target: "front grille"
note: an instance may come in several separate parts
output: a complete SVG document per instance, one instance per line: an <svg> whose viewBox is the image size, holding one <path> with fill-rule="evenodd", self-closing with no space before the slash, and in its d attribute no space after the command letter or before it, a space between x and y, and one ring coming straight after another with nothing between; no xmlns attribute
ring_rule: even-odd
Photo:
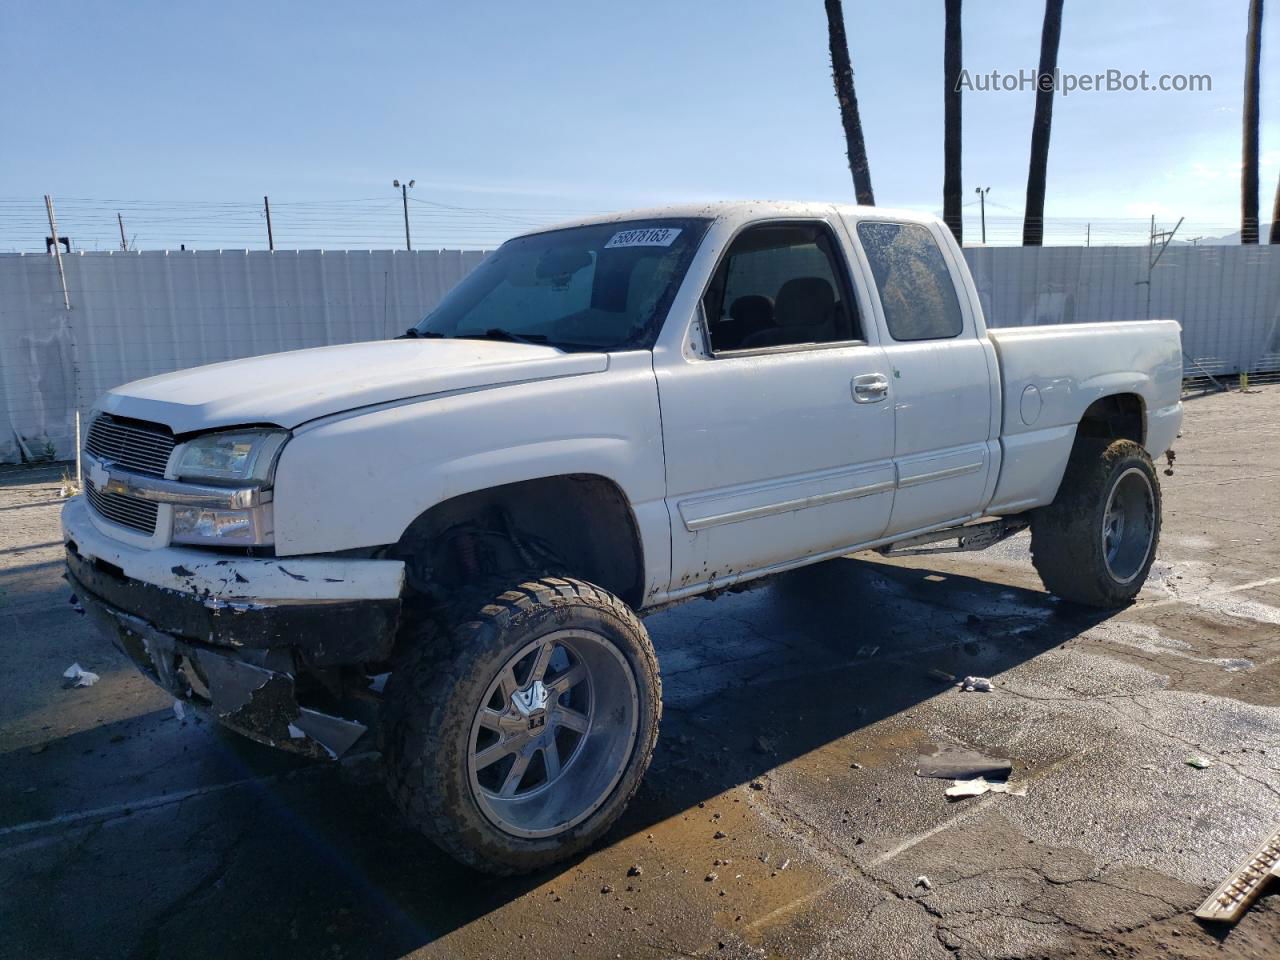
<svg viewBox="0 0 1280 960"><path fill-rule="evenodd" d="M86 451L97 458L116 464L123 468L152 476L163 477L175 442L172 431L162 425L118 418L106 413L97 416L90 426L85 444Z"/></svg>
<svg viewBox="0 0 1280 960"><path fill-rule="evenodd" d="M110 521L139 531L148 535L154 534L156 526L158 507L156 503L125 495L98 490L87 476L84 479L85 495L95 511Z"/></svg>
<svg viewBox="0 0 1280 960"><path fill-rule="evenodd" d="M163 425L119 418L104 413L97 416L90 426L85 443L86 453L123 469L155 477L164 476L175 441L171 430ZM87 476L84 483L87 499L96 512L108 520L149 535L155 532L158 508L156 503L125 495L98 490Z"/></svg>

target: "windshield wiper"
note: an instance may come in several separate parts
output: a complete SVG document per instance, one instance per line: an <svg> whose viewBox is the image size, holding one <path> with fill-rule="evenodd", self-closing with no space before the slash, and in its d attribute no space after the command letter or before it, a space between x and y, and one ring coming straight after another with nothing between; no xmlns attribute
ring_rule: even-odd
<svg viewBox="0 0 1280 960"><path fill-rule="evenodd" d="M456 335L456 339L473 339L494 340L538 345L546 343L548 339L546 335L534 334L517 334L501 328L490 328L483 333Z"/></svg>
<svg viewBox="0 0 1280 960"><path fill-rule="evenodd" d="M406 329L405 333L393 338L396 339L436 338L444 338L443 334L433 331L420 331L415 327Z"/></svg>

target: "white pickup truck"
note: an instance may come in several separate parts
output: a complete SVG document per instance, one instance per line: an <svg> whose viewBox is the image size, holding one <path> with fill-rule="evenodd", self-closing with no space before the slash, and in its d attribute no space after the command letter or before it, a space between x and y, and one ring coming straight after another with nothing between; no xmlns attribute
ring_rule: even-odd
<svg viewBox="0 0 1280 960"><path fill-rule="evenodd" d="M650 759L662 710L658 663L640 616L663 605L859 550L980 549L1030 525L1034 563L1048 589L1068 601L1102 607L1124 605L1143 586L1158 543L1162 501L1152 458L1168 451L1180 425L1181 330L1169 320L988 330L962 253L938 219L908 212L823 204L731 203L624 213L531 233L504 243L404 337L233 361L143 380L108 392L94 411L83 452L85 491L63 509L69 582L120 650L166 690L251 738L318 757L336 757L362 738L379 743L392 795L409 821L466 863L501 874L529 870L577 852L604 833L633 795Z"/></svg>

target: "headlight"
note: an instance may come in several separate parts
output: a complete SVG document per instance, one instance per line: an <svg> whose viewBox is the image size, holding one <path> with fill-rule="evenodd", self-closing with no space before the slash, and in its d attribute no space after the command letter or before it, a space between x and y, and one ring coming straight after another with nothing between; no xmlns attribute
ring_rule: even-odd
<svg viewBox="0 0 1280 960"><path fill-rule="evenodd" d="M222 509L192 506L174 506L173 511L173 525L172 542L178 543L270 546L274 541L271 503L267 503L248 509Z"/></svg>
<svg viewBox="0 0 1280 960"><path fill-rule="evenodd" d="M245 430L209 434L198 437L185 443L175 468L178 479L209 481L233 481L267 483L271 478L276 456L288 436L287 432L275 430Z"/></svg>

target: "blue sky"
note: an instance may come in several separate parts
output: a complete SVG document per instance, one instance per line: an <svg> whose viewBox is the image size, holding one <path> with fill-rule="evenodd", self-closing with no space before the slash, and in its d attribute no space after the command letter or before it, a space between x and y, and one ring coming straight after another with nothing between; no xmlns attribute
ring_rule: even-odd
<svg viewBox="0 0 1280 960"><path fill-rule="evenodd" d="M748 197L850 200L852 193L829 71L821 0L778 2L439 2L286 3L80 2L9 2L0 7L1 197L0 249L29 248L26 234L39 232L43 193L53 193L67 232L109 247L118 207L146 245L186 238L198 246L259 244L261 196L271 194L277 229L287 243L338 246L347 234L381 246L397 243L399 208L391 178L415 178L414 230L420 245L489 244L533 221L574 213L689 199ZM1219 234L1238 228L1241 93L1247 0L1164 0L1159 4L1068 0L1059 62L1063 70L1210 74L1209 93L1078 93L1056 100L1046 213L1070 233L1092 219L1104 240L1109 221L1150 216ZM849 1L846 22L878 203L940 210L942 174L942 0ZM1022 212L1034 93L969 93L964 98L964 177L966 201L977 185L989 186L993 226ZM970 0L964 13L965 67L975 73L1035 68L1043 6L1033 1ZM1280 7L1271 12L1264 33L1262 210L1266 219L1280 172Z"/></svg>

